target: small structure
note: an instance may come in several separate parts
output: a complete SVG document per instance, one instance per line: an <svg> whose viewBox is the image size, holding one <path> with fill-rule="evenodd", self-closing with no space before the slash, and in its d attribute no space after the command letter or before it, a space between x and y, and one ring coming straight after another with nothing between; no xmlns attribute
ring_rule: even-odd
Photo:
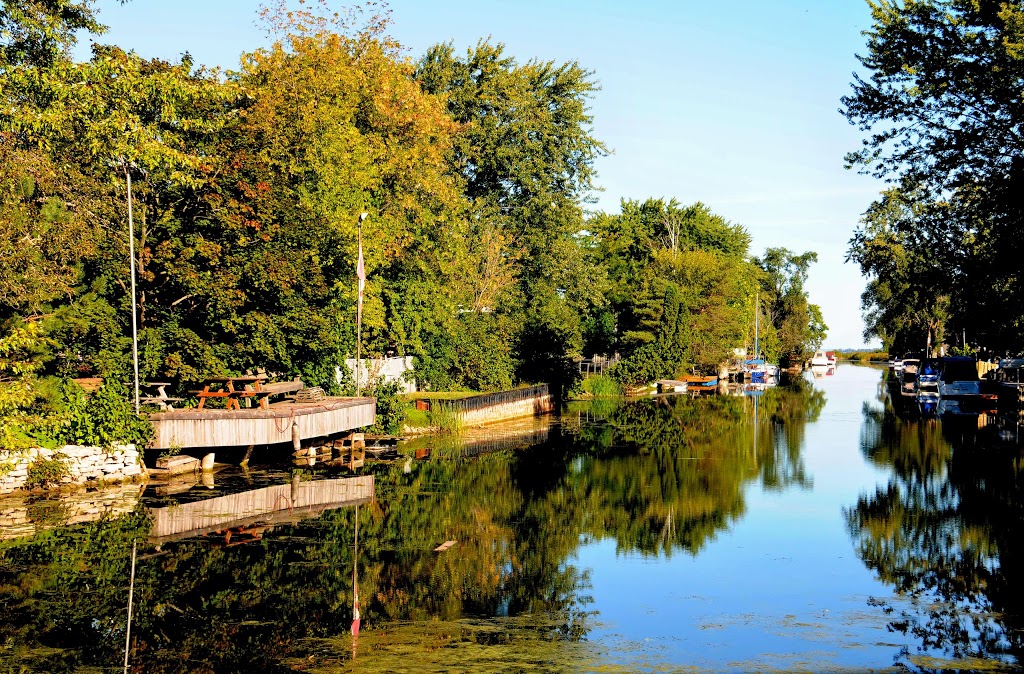
<svg viewBox="0 0 1024 674"><path fill-rule="evenodd" d="M266 409L250 408L235 410L179 410L149 414L155 433L150 448L156 449L272 445L282 443L300 444L304 440L330 436L372 425L375 420L376 399L371 397L330 397L316 403L275 403Z"/></svg>

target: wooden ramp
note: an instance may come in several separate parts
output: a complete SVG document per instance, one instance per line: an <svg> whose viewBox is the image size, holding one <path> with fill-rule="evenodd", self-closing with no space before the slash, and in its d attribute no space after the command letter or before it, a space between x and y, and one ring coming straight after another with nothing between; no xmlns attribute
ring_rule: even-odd
<svg viewBox="0 0 1024 674"><path fill-rule="evenodd" d="M329 436L372 425L375 419L376 399L371 397L350 398L330 397L322 401L306 403L277 403L266 409L254 408L237 410L177 410L150 414L149 418L154 428L154 440L149 446L156 449L221 447L269 445L293 442L296 435L302 440Z"/></svg>
<svg viewBox="0 0 1024 674"><path fill-rule="evenodd" d="M374 476L369 476L301 482L297 479L290 484L277 485L204 500L148 509L153 521L149 540L154 543L183 539L260 523L269 526L296 522L304 518L319 516L324 511L371 502L374 495Z"/></svg>

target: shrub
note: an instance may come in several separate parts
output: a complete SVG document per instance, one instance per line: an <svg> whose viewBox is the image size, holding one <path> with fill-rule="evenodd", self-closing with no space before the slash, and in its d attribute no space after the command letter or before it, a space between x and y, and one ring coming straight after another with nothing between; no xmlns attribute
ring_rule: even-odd
<svg viewBox="0 0 1024 674"><path fill-rule="evenodd" d="M25 488L29 489L40 488L58 484L63 477L69 475L66 459L62 454L56 453L49 459L41 457L28 466Z"/></svg>
<svg viewBox="0 0 1024 674"><path fill-rule="evenodd" d="M128 391L119 381L108 379L94 395L88 397L77 384L70 382L65 383L65 401L67 421L59 434L59 439L66 444L92 445L108 447L115 444L133 444L143 448L152 439L153 429L147 418L135 412L133 403L128 400Z"/></svg>
<svg viewBox="0 0 1024 674"><path fill-rule="evenodd" d="M369 433L388 434L393 435L401 432L406 413L406 404L399 398L399 386L397 382L383 382L379 381L375 383L372 393L377 399L375 424L368 429Z"/></svg>
<svg viewBox="0 0 1024 674"><path fill-rule="evenodd" d="M584 382L583 386L584 390L595 398L602 397L617 397L623 395L623 391L621 385L609 375L598 375L587 378Z"/></svg>

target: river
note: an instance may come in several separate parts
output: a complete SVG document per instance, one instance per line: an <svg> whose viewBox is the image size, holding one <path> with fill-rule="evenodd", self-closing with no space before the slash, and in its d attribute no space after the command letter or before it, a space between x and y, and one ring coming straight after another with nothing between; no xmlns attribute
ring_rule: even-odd
<svg viewBox="0 0 1024 674"><path fill-rule="evenodd" d="M63 500L0 499L0 671L122 671L132 544L138 549L129 662L137 672L546 671L1014 671L1021 661L1023 622L1015 589L1022 549L1022 453L1015 422L975 415L930 417L888 393L883 369L842 364L832 376L805 379L752 396L673 397L571 404L556 418L507 426L484 437L419 439L395 458L350 469L266 463L247 471L232 467L196 484L116 488ZM162 529L168 518L192 522L172 536ZM360 620L353 621L356 587Z"/></svg>

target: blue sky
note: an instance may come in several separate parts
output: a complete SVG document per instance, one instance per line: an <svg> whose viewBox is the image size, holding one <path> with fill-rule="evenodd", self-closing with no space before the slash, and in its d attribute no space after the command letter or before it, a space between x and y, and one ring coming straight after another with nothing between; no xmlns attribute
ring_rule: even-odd
<svg viewBox="0 0 1024 674"><path fill-rule="evenodd" d="M674 197L685 204L700 200L730 221L744 225L752 235L754 253L772 245L819 252L808 283L812 301L821 305L829 328L828 348L862 346L859 297L865 283L855 265L843 263L848 240L862 213L881 188L880 182L843 169L843 154L859 146L861 135L838 113L839 99L847 91L871 16L865 0L735 0L731 3L591 0L448 1L398 0L389 3L394 23L391 32L414 58L435 42L451 41L461 50L486 37L502 42L517 59L575 60L594 73L602 88L591 103L595 133L614 153L598 162L600 192L595 208L617 212L620 198ZM258 3L235 0L135 0L124 5L114 0L99 0L100 19L112 29L101 39L147 56L173 59L188 50L199 63L234 68L241 53L265 45L267 39L256 23Z"/></svg>

